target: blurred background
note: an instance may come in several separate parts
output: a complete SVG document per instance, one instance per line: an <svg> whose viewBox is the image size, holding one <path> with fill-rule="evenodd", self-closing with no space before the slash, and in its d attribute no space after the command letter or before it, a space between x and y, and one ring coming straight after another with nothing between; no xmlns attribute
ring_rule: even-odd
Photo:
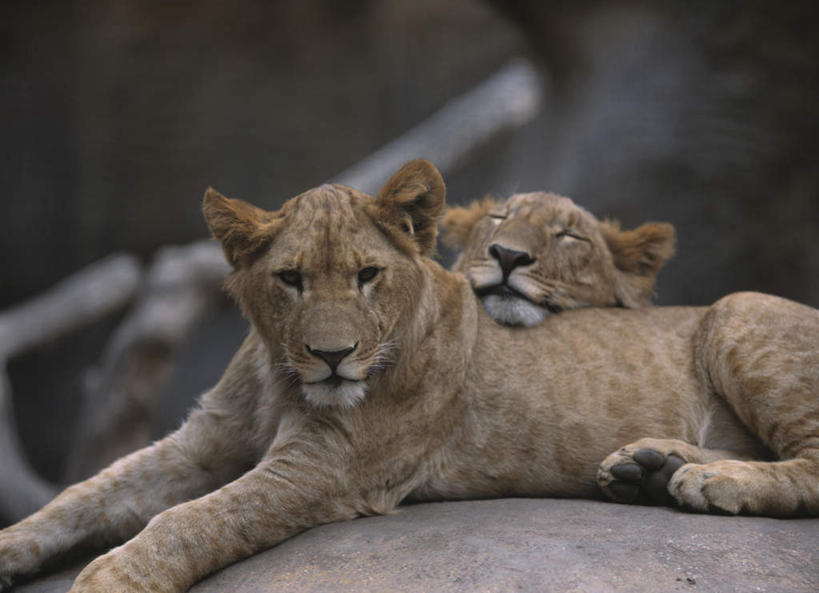
<svg viewBox="0 0 819 593"><path fill-rule="evenodd" d="M206 238L199 202L206 185L269 208L338 174L403 132L410 129L520 55L536 65L543 101L536 117L523 126L510 128L463 156L446 172L449 203L463 203L488 193L503 197L517 191L548 190L568 195L600 217L616 217L628 228L649 220L671 221L678 230L678 253L659 276L658 304L701 305L732 291L758 289L819 307L819 10L813 1L713 0L709 2L556 0L318 0L161 2L148 0L5 0L0 25L0 175L4 216L0 216L0 310L26 300L82 267L119 250L150 264L160 246ZM88 377L125 312L119 310L98 323L9 359L7 367L13 398L12 419L29 462L48 483L66 483L92 471L99 460L71 470L69 462L81 425ZM195 396L217 379L247 329L231 305L221 302L176 352L150 414L150 436L157 437L177 425Z"/></svg>

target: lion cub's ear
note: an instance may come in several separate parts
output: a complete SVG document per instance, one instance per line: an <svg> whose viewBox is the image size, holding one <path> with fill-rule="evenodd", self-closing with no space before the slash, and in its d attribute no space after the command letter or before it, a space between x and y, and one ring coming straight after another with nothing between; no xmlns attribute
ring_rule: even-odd
<svg viewBox="0 0 819 593"><path fill-rule="evenodd" d="M623 274L626 285L621 299L626 306L635 306L648 303L653 295L653 289L657 274L668 259L675 253L675 228L669 223L651 222L629 231L621 231L619 223L615 221L605 221L600 224L601 232L611 252L614 264Z"/></svg>
<svg viewBox="0 0 819 593"><path fill-rule="evenodd" d="M420 254L431 255L434 250L437 233L438 220L445 204L445 186L441 175L431 163L423 159L417 159L407 163L396 172L379 192L374 203L376 210L374 214L376 222L398 231L399 235L410 239Z"/></svg>
<svg viewBox="0 0 819 593"><path fill-rule="evenodd" d="M211 233L221 244L227 260L234 267L248 265L257 254L269 244L273 237L274 219L271 213L241 200L227 198L212 188L207 188L203 200L203 213Z"/></svg>
<svg viewBox="0 0 819 593"><path fill-rule="evenodd" d="M480 201L475 201L466 207L455 206L447 208L442 220L443 240L446 244L454 248L464 248L468 242L472 231L476 223L499 204L488 196Z"/></svg>

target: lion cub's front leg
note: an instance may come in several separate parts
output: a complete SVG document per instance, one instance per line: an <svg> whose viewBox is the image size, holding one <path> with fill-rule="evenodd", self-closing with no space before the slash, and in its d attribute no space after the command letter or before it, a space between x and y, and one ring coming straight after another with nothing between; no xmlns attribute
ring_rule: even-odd
<svg viewBox="0 0 819 593"><path fill-rule="evenodd" d="M819 462L814 454L813 458L800 458L771 462L749 461L729 459L703 464L687 464L675 473L668 485L669 491L680 504L694 510L705 512L714 510L731 514L746 513L779 516L791 516L802 513L814 515L819 505L819 480L816 476Z"/></svg>
<svg viewBox="0 0 819 593"><path fill-rule="evenodd" d="M674 506L680 501L669 489L669 483L682 466L693 463L704 463L727 458L737 459L742 456L732 452L721 450L705 449L680 440L644 438L628 445L609 455L599 466L597 480L603 491L608 497L617 502Z"/></svg>
<svg viewBox="0 0 819 593"><path fill-rule="evenodd" d="M242 468L244 449L235 446L239 439L221 428L225 421L225 414L212 414L198 409L177 432L153 445L126 456L92 478L70 487L39 511L20 522L0 531L0 591L9 588L15 576L33 574L47 561L79 546L95 547L120 543L142 529L152 516L176 504L212 490L238 474Z"/></svg>
<svg viewBox="0 0 819 593"><path fill-rule="evenodd" d="M20 522L0 531L0 590L10 587L15 576L33 574L47 561L77 547L97 547L121 542L142 528L152 515L193 494L198 495L205 491L207 478L195 473L190 479L168 480L164 470L170 465L181 466L170 443L166 441L132 454L120 460L99 474L66 490L42 509Z"/></svg>
<svg viewBox="0 0 819 593"><path fill-rule="evenodd" d="M69 593L98 593L104 591L123 593L181 593L207 574L314 526L357 516L360 505L344 493L350 490L338 481L338 474L326 471L328 467L338 468L337 459L332 463L295 446L287 455L276 459L266 458L255 468L238 479L203 497L174 507L154 517L143 531L125 544L94 560L78 576Z"/></svg>

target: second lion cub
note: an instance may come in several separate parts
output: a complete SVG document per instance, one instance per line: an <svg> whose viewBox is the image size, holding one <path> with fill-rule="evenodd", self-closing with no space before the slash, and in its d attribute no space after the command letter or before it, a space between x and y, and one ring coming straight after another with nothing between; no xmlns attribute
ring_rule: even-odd
<svg viewBox="0 0 819 593"><path fill-rule="evenodd" d="M801 495L791 487L803 469L815 468L819 438L818 392L815 388L819 367L816 363L818 344L807 337L816 322L816 311L772 296L740 292L722 299L709 308L663 307L650 312L658 329L642 337L646 344L686 318L697 323L690 351L680 353L678 364L699 376L717 398L692 401L682 426L697 418L694 428L680 433L685 437L670 439L646 429L645 436L608 455L599 466L597 480L606 495L615 501L686 505L702 511L757 512L765 505L763 492L780 491L782 509L805 509L805 500L819 501L819 478ZM551 313L595 306L636 308L649 303L657 272L673 253L674 229L667 223L647 223L632 231L622 231L616 223L602 222L568 198L544 192L515 194L503 203L485 199L466 208L450 208L444 218L445 241L463 250L454 269L465 274L490 317L505 325L530 327L545 324ZM803 318L807 335L786 337L777 327L799 327ZM678 385L657 383L656 388L679 400ZM640 405L624 394L617 412ZM586 317L576 317L577 333L583 333ZM735 412L749 432L737 431ZM759 404L773 397L777 406ZM579 375L587 363L578 359ZM769 414L782 415L772 422ZM754 463L779 459L779 463ZM614 378L622 369L611 369Z"/></svg>

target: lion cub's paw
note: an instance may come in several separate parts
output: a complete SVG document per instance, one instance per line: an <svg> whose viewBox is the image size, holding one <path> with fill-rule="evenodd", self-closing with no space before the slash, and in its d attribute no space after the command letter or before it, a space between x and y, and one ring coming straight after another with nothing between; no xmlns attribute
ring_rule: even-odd
<svg viewBox="0 0 819 593"><path fill-rule="evenodd" d="M96 593L106 591L122 593L151 590L140 586L132 579L118 562L117 549L95 559L82 570L75 580L69 593Z"/></svg>
<svg viewBox="0 0 819 593"><path fill-rule="evenodd" d="M17 576L31 573L36 570L41 560L41 547L35 538L21 530L10 527L0 531L0 592L11 590L12 584Z"/></svg>
<svg viewBox="0 0 819 593"><path fill-rule="evenodd" d="M752 509L754 505L752 499L754 471L746 462L734 460L723 460L705 464L686 464L672 478L668 486L669 492L680 505L702 512L719 511L730 514L736 514L744 510Z"/></svg>
<svg viewBox="0 0 819 593"><path fill-rule="evenodd" d="M598 482L606 495L617 502L676 506L676 501L669 493L668 484L673 474L687 462L681 457L672 453L664 453L654 448L644 447L639 442L624 447L607 457L600 465L597 475Z"/></svg>

